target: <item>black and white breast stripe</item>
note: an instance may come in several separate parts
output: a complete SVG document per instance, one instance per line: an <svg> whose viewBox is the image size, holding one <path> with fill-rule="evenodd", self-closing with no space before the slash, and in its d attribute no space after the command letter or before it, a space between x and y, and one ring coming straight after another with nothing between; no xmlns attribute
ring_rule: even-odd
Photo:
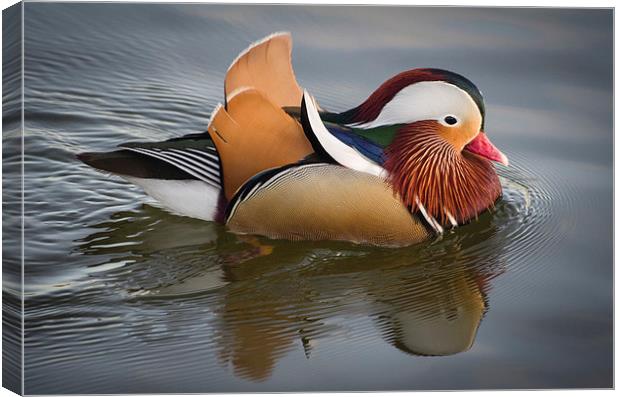
<svg viewBox="0 0 620 397"><path fill-rule="evenodd" d="M220 188L220 165L219 158L215 149L211 147L206 147L203 149L188 148L180 149L171 148L167 149L151 148L125 147L124 149L129 150L164 161L184 171L202 181L217 188Z"/></svg>

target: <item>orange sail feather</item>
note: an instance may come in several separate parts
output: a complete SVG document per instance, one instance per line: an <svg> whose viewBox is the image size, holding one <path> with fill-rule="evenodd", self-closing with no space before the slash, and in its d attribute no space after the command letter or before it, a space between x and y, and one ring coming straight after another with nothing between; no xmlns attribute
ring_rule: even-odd
<svg viewBox="0 0 620 397"><path fill-rule="evenodd" d="M224 192L227 199L231 199L235 192L243 183L256 174L264 170L296 162L313 152L312 147L304 135L301 125L261 92L251 87L237 92L229 101L226 110L222 107L217 108L212 117L208 130L216 146L221 159L223 172Z"/></svg>
<svg viewBox="0 0 620 397"><path fill-rule="evenodd" d="M263 92L279 107L294 106L300 106L302 95L302 91L296 80L291 63L292 41L290 33L275 33L260 41L251 45L246 51L242 52L229 68L225 79L225 91L227 104L234 92L245 87L251 87Z"/></svg>

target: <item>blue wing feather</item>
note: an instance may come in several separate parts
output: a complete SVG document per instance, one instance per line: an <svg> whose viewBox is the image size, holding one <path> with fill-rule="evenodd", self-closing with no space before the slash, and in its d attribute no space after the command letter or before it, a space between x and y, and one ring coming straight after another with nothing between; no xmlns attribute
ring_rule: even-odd
<svg viewBox="0 0 620 397"><path fill-rule="evenodd" d="M356 134L350 128L332 124L325 124L328 131L342 142L357 150L369 159L380 165L383 165L385 161L384 154L384 148L377 144L367 139Z"/></svg>

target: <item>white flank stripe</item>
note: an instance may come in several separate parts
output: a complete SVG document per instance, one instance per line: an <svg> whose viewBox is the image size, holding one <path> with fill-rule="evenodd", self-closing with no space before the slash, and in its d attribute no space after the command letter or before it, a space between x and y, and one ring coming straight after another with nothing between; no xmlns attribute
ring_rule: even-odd
<svg viewBox="0 0 620 397"><path fill-rule="evenodd" d="M226 217L226 222L231 218L233 217L235 213L237 208L241 202L246 201L237 199L233 206L229 212L229 214L227 218ZM260 186L260 183L259 183L251 190L250 194L253 194L256 189Z"/></svg>
<svg viewBox="0 0 620 397"><path fill-rule="evenodd" d="M167 209L175 214L210 221L214 220L220 193L220 189L212 186L201 181L193 180L168 180L139 178L121 175L126 180L143 188L148 195L154 198Z"/></svg>
<svg viewBox="0 0 620 397"><path fill-rule="evenodd" d="M382 177L386 175L385 169L370 160L353 148L343 143L329 132L324 125L317 110L315 101L305 89L304 94L308 119L313 133L323 148L340 164L348 168Z"/></svg>
<svg viewBox="0 0 620 397"><path fill-rule="evenodd" d="M256 192L263 184L259 182L250 190L242 200L238 200L241 202L245 201L252 198Z"/></svg>

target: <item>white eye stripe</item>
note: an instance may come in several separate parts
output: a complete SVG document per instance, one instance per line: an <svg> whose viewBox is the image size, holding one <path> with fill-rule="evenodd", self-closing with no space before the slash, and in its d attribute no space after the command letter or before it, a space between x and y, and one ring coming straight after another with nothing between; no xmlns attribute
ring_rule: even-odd
<svg viewBox="0 0 620 397"><path fill-rule="evenodd" d="M477 105L467 92L451 84L442 81L419 82L404 88L389 102L385 105L376 119L367 123L353 124L357 128L374 128L380 126L399 124L407 124L423 120L437 120L441 122L446 115L453 115L459 122L472 118L481 124L482 117Z"/></svg>

